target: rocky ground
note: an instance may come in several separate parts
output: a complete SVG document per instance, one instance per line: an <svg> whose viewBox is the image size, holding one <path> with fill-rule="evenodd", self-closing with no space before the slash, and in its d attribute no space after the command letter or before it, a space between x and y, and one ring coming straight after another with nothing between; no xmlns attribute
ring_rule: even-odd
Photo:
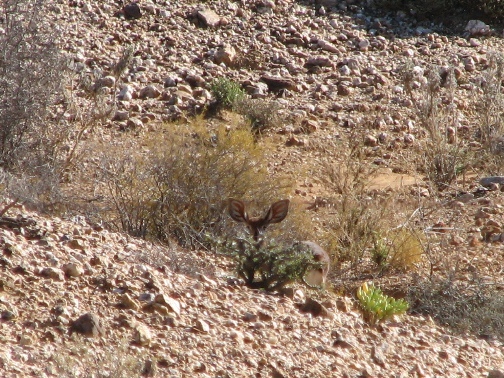
<svg viewBox="0 0 504 378"><path fill-rule="evenodd" d="M1 300L2 311L0 360L3 377L136 376L141 369L145 375L164 377L313 377L400 376L501 377L504 364L504 352L502 342L454 335L428 317L406 316L372 327L365 322L353 299L326 292L313 292L299 287L286 296L271 295L247 289L230 280L230 265L208 254L186 256L184 251L156 245L88 225L83 219L64 220L44 217L22 210L16 210L2 220L1 239L4 250L2 259ZM203 266L193 266L198 259L205 259ZM477 256L485 256L486 249L480 248Z"/></svg>
<svg viewBox="0 0 504 378"><path fill-rule="evenodd" d="M162 377L410 377L504 377L504 345L497 338L458 335L425 316L407 315L373 327L365 322L353 297L334 294L339 290L316 291L298 286L282 297L246 289L232 279L232 266L220 256L159 245L105 230L79 217L63 219L45 217L23 208L12 208L0 219L0 241L3 248L0 282L0 372L4 377L133 376L140 374ZM431 63L441 67L454 67L458 83L455 104L465 112L456 125L461 134L473 136L479 118L473 101L479 94L481 79L493 54L504 46L500 33L475 22L466 30L467 20L449 30L438 23L417 22L403 11L373 16L357 2L245 1L144 1L124 7L115 1L54 1L49 7L51 18L64 37L64 50L72 59L76 70L100 80L100 85L119 98L116 114L87 138L113 143L156 128L159 122L185 118L211 104L210 82L223 76L239 82L253 98L277 101L287 121L265 134L274 145L272 171L296 172L306 161L340 159L335 148L350 135L363 139L369 160L382 168L373 185L380 190L403 190L414 197L429 198L434 195L415 169L415 152L427 138L417 119L411 98L406 94L400 68L409 61L414 64L418 84ZM463 265L468 278L476 268L486 282L502 289L502 248L503 200L498 184L486 185L493 191L479 193L479 173L471 172L463 196L434 199L423 219L428 231L442 234L438 247L449 261ZM317 177L296 177L300 186L292 196L311 203L328 192ZM112 69L129 45L134 50L131 66L117 83Z"/></svg>

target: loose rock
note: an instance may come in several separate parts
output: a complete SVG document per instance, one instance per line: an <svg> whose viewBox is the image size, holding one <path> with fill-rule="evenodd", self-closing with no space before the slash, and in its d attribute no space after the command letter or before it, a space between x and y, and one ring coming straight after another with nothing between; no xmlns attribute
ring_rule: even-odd
<svg viewBox="0 0 504 378"><path fill-rule="evenodd" d="M78 319L72 322L70 328L70 333L76 332L88 336L92 336L94 337L104 333L102 328L101 328L99 319L97 315L90 313L86 313L78 318Z"/></svg>

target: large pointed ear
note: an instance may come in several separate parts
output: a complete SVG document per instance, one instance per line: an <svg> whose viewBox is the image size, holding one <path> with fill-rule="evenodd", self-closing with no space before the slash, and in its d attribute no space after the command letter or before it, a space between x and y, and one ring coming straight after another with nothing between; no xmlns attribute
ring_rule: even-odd
<svg viewBox="0 0 504 378"><path fill-rule="evenodd" d="M290 200L286 199L273 203L268 211L268 212L264 218L267 223L268 224L281 222L287 215L288 213Z"/></svg>
<svg viewBox="0 0 504 378"><path fill-rule="evenodd" d="M229 201L229 214L233 220L237 221L238 222L243 222L247 223L248 221L248 216L245 210L245 205L243 201L238 200L230 198Z"/></svg>

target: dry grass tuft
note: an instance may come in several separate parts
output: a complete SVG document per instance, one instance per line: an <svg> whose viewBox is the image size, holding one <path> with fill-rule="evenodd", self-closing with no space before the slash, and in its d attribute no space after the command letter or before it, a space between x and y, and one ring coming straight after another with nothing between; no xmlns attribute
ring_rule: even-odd
<svg viewBox="0 0 504 378"><path fill-rule="evenodd" d="M94 350L92 345L84 342L77 342L69 348L65 348L54 355L53 360L48 369L58 376L64 378L127 378L140 376L145 367L142 361L137 356L133 356L128 353L127 343L125 342L118 346L116 345L100 351ZM149 361L148 365L153 366Z"/></svg>
<svg viewBox="0 0 504 378"><path fill-rule="evenodd" d="M386 255L385 264L387 268L395 270L405 271L414 269L416 264L421 261L424 250L422 242L418 234L406 228L403 228L390 231L387 238Z"/></svg>

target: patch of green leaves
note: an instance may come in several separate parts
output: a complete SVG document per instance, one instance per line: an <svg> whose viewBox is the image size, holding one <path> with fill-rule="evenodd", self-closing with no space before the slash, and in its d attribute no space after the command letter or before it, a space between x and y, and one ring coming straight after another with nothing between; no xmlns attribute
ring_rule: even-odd
<svg viewBox="0 0 504 378"><path fill-rule="evenodd" d="M247 286L254 288L258 288L270 291L276 291L282 289L286 284L297 281L302 281L307 272L312 270L321 268L321 263L317 262L307 247L300 243L287 247L278 245L271 243L266 246L257 244L245 239L239 239L236 244L231 246L230 252L236 263L237 276L244 280Z"/></svg>
<svg viewBox="0 0 504 378"><path fill-rule="evenodd" d="M372 324L388 319L394 315L403 314L408 310L409 305L405 300L401 299L397 300L382 293L380 289L371 284L364 283L357 291L357 296L359 300L366 319Z"/></svg>
<svg viewBox="0 0 504 378"><path fill-rule="evenodd" d="M384 268L387 264L387 260L389 253L389 248L386 243L386 242L383 238L378 235L376 239L373 242L373 247L371 251L373 261L380 267Z"/></svg>
<svg viewBox="0 0 504 378"><path fill-rule="evenodd" d="M239 84L230 79L223 77L213 80L210 88L212 93L217 103L218 107L229 109L234 108L237 103L245 98L246 94Z"/></svg>

